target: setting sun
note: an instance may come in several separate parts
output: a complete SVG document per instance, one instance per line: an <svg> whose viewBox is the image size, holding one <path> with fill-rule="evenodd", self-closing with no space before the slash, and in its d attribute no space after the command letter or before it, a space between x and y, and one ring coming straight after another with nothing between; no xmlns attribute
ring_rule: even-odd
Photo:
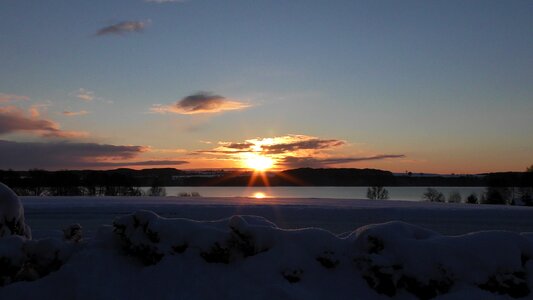
<svg viewBox="0 0 533 300"><path fill-rule="evenodd" d="M253 197L257 199L262 199L266 197L266 194L262 192L257 192L253 194Z"/></svg>
<svg viewBox="0 0 533 300"><path fill-rule="evenodd" d="M269 157L255 154L251 154L244 159L244 164L249 168L253 169L257 171L264 171L268 169L273 168L272 167L274 163L273 159Z"/></svg>

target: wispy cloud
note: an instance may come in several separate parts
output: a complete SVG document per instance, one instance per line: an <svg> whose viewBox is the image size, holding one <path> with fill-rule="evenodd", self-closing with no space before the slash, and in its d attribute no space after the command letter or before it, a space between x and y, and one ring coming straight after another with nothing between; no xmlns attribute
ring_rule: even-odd
<svg viewBox="0 0 533 300"><path fill-rule="evenodd" d="M250 104L229 99L222 96L206 92L200 92L184 98L171 105L162 105L158 104L152 106L151 111L157 113L195 114L216 113L224 111L239 110L247 108L251 106Z"/></svg>
<svg viewBox="0 0 533 300"><path fill-rule="evenodd" d="M41 114L40 109L39 111L39 106L31 105L28 110L31 117L34 118L39 118Z"/></svg>
<svg viewBox="0 0 533 300"><path fill-rule="evenodd" d="M0 107L0 134L7 134L15 132L27 132L48 138L77 138L86 136L87 134L83 132L65 131L60 129L59 124L53 121L45 119L41 119L38 110L30 110L30 116L26 115L23 110L13 106L8 106L6 107Z"/></svg>
<svg viewBox="0 0 533 300"><path fill-rule="evenodd" d="M145 161L135 161L127 162L129 161L121 162L88 162L87 165L93 167L122 167L145 166L177 166L181 165L188 164L188 161L178 160L147 160Z"/></svg>
<svg viewBox="0 0 533 300"><path fill-rule="evenodd" d="M210 151L215 152L229 153L234 152L261 152L265 154L278 154L300 152L305 152L307 153L319 150L326 150L339 147L344 145L347 143L343 140L331 139L322 139L305 135L287 135L270 138L262 138L250 139L243 142L219 142L219 147L218 147Z"/></svg>
<svg viewBox="0 0 533 300"><path fill-rule="evenodd" d="M30 99L28 96L17 95L15 94L10 94L0 93L0 103L10 102L17 101L26 101Z"/></svg>
<svg viewBox="0 0 533 300"><path fill-rule="evenodd" d="M79 99L85 101L91 101L95 99L95 95L94 92L91 91L86 89L80 88L79 90L75 92L75 96Z"/></svg>
<svg viewBox="0 0 533 300"><path fill-rule="evenodd" d="M325 140L323 139L313 138L292 141L285 143L276 144L268 145L263 145L262 148L265 152L270 153L280 153L293 152L301 150L318 150L335 148L344 145L345 141L341 140L331 139Z"/></svg>
<svg viewBox="0 0 533 300"><path fill-rule="evenodd" d="M0 140L0 166L3 168L10 168L19 170L23 170L32 168L55 169L94 168L137 166L174 166L186 164L188 162L181 160L133 160L146 151L146 147L140 146L100 144L94 143L82 143L62 142L52 143L18 142Z"/></svg>
<svg viewBox="0 0 533 300"><path fill-rule="evenodd" d="M189 1L187 0L146 0L143 2L154 3L160 3L158 4L165 3L184 3Z"/></svg>
<svg viewBox="0 0 533 300"><path fill-rule="evenodd" d="M144 21L125 21L101 28L96 33L97 36L112 35L122 35L127 33L136 32L142 32L151 22L149 19Z"/></svg>
<svg viewBox="0 0 533 300"><path fill-rule="evenodd" d="M88 114L89 112L85 110L80 110L82 111L63 111L62 113L63 115L71 117L72 116L80 116Z"/></svg>
<svg viewBox="0 0 533 300"><path fill-rule="evenodd" d="M380 160L400 158L404 158L406 156L404 155L385 154L387 155L379 155L364 157L333 157L327 158L301 157L288 156L283 158L282 160L277 163L287 168L300 168L304 167L319 168L331 167L336 165L350 163L363 161Z"/></svg>

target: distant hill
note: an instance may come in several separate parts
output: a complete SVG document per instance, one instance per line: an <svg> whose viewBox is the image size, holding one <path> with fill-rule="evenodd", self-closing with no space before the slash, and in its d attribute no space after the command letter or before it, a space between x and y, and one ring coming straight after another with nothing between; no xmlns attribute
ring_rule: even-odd
<svg viewBox="0 0 533 300"><path fill-rule="evenodd" d="M411 174L394 174L388 171L373 169L339 168L327 168L321 169L303 168L257 174L250 171L234 170L230 171L218 170L180 170L172 168L157 168L138 170L122 168L113 170L79 170L57 171L32 170L28 171L0 171L0 181L10 186L40 190L35 187L60 187L64 186L97 188L101 186L193 186L262 186L266 185L275 186L372 186L376 185L387 186L485 186L489 184L493 186L533 186L533 173L511 172L492 173L476 175L445 175L419 176Z"/></svg>

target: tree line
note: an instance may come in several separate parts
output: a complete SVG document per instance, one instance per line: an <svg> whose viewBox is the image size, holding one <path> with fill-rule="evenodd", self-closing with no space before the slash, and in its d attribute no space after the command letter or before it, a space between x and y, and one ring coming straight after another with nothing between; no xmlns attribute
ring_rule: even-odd
<svg viewBox="0 0 533 300"><path fill-rule="evenodd" d="M396 175L387 171L371 169L320 169L302 168L267 174L267 182L260 176L256 176L259 180L251 182L254 177L251 172L233 171L217 171L215 176L203 177L195 176L195 172L183 171L170 168L137 170L121 169L101 171L95 170L80 170L48 171L36 169L25 171L0 170L0 181L9 186L20 195L37 196L41 195L64 196L118 196L165 195L165 186L261 186L265 185L278 186L372 186L367 195L369 199L384 199L390 196L383 186L486 186L486 192L480 195L470 195L463 200L460 195L455 194L445 197L431 191L424 199L429 201L501 204L526 204L531 202L533 183L533 166L526 172L493 173L474 176L442 176L424 177L409 175Z"/></svg>
<svg viewBox="0 0 533 300"><path fill-rule="evenodd" d="M522 173L517 172L497 173L487 174L484 178L486 185L485 191L479 195L472 193L463 199L462 195L457 191L452 191L447 197L441 192L434 188L428 188L421 198L426 201L433 202L463 203L474 204L522 205L533 206L533 165L525 170L527 171ZM375 185L367 188L367 199L390 199L389 191L381 185Z"/></svg>
<svg viewBox="0 0 533 300"><path fill-rule="evenodd" d="M48 171L35 169L22 173L10 170L4 171L0 170L0 181L11 187L19 196L41 196L45 195L54 196L139 196L146 195L161 196L165 194L164 188L159 185L159 182L156 177L151 180L150 188L146 193L141 187L141 180L120 172L96 171Z"/></svg>

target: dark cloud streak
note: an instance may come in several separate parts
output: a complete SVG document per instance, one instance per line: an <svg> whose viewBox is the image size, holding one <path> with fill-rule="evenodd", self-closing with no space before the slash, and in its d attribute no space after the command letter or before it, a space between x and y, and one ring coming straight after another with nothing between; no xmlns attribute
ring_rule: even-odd
<svg viewBox="0 0 533 300"><path fill-rule="evenodd" d="M28 132L49 138L70 138L83 136L86 134L78 132L64 131L60 129L58 124L52 121L44 119L40 119L35 117L27 117L20 109L12 107L0 107L0 135L21 131Z"/></svg>
<svg viewBox="0 0 533 300"><path fill-rule="evenodd" d="M299 141L278 143L270 145L265 144L261 145L261 152L268 154L280 154L289 152L293 152L301 150L321 150L335 148L346 144L346 141L333 139L326 140L314 138L314 139L303 140ZM234 142L222 144L222 147L228 150L217 150L207 151L205 152L224 153L251 152L256 152L253 148L256 144L248 142L241 143Z"/></svg>
<svg viewBox="0 0 533 300"><path fill-rule="evenodd" d="M388 154L386 155L378 155L366 157L350 157L328 158L323 159L310 157L299 157L289 156L284 158L280 163L282 165L289 168L299 168L306 167L317 168L330 167L333 165L349 163L364 161L379 160L389 159L404 158L405 155Z"/></svg>
<svg viewBox="0 0 533 300"><path fill-rule="evenodd" d="M86 143L59 142L55 143L19 142L0 140L0 168L4 169L13 168L11 169L24 170L34 168L38 168L54 170L61 169L108 167L137 166L178 165L187 163L186 161L174 160L125 161L135 158L141 153L146 151L144 146L132 146Z"/></svg>
<svg viewBox="0 0 533 300"><path fill-rule="evenodd" d="M190 95L182 99L171 105L153 105L150 111L157 113L166 113L189 114L216 113L224 111L237 110L243 109L249 107L250 105L245 103L231 100L222 96L206 92L198 92L198 93Z"/></svg>
<svg viewBox="0 0 533 300"><path fill-rule="evenodd" d="M281 144L267 145L263 145L262 148L265 152L270 153L280 153L291 152L301 150L316 150L327 149L336 147L341 146L345 144L345 142L341 140L332 140L310 139L312 140L307 140Z"/></svg>
<svg viewBox="0 0 533 300"><path fill-rule="evenodd" d="M113 35L122 35L126 33L135 32L142 32L148 25L151 21L124 21L108 26L104 27L100 29L96 32L96 36Z"/></svg>

